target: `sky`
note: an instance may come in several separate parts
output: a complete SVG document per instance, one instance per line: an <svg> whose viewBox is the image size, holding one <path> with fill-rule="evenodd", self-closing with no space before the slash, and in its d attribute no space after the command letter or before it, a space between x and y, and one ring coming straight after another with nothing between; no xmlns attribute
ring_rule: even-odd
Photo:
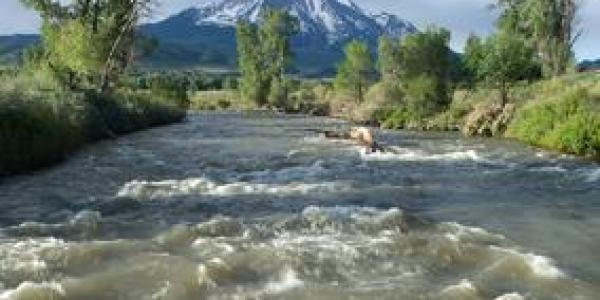
<svg viewBox="0 0 600 300"><path fill-rule="evenodd" d="M449 28L452 32L452 49L461 52L466 39L470 33L485 35L493 31L496 16L489 7L495 0L355 0L353 1L366 10L375 12L382 11L396 14L403 18L412 22L420 29L432 24ZM600 0L581 0L582 4L578 21L578 26L582 31L582 35L575 45L575 52L578 60L600 58ZM26 9L16 0L0 0L0 34L31 33L37 32L39 25L39 19L35 13ZM159 0L160 2L153 17L156 21L188 7L205 3L210 0Z"/></svg>

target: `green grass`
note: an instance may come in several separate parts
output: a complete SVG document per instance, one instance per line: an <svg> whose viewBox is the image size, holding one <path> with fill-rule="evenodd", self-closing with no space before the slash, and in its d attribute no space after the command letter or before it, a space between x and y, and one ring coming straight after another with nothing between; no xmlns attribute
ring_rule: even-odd
<svg viewBox="0 0 600 300"><path fill-rule="evenodd" d="M574 85L568 80L546 83L555 86L562 86L562 89L551 88L545 93L540 93L537 98L524 105L517 113L506 132L506 136L520 140L530 144L563 152L600 159L600 92L600 84L591 82L580 82Z"/></svg>
<svg viewBox="0 0 600 300"><path fill-rule="evenodd" d="M190 97L190 109L202 111L229 110L228 109L234 110L249 109L253 107L253 104L241 100L241 97L239 92L235 90L217 90L213 91L200 91L193 93Z"/></svg>
<svg viewBox="0 0 600 300"><path fill-rule="evenodd" d="M120 91L112 97L102 97L92 92L80 93L49 91L29 91L2 89L0 93L0 175L14 174L36 169L61 160L86 143L139 130L182 120L186 115L185 107L181 102L161 98L145 92Z"/></svg>

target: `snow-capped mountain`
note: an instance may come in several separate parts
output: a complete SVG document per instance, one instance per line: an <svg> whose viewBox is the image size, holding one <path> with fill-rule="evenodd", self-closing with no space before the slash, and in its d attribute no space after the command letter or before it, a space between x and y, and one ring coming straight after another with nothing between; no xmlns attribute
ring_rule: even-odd
<svg viewBox="0 0 600 300"><path fill-rule="evenodd" d="M249 21L255 23L260 22L261 13L268 8L276 8L286 10L299 19L302 34L325 36L330 43L335 43L351 38L370 38L377 37L383 34L397 36L416 31L416 29L411 23L401 20L396 16L385 13L374 15L368 15L360 7L350 0L224 0L203 5L191 10L195 10L198 25L209 25L234 26L240 20Z"/></svg>
<svg viewBox="0 0 600 300"><path fill-rule="evenodd" d="M293 49L296 55L296 67L300 69L310 69L310 72L320 72L324 69L332 70L341 57L343 47L350 39L360 39L366 41L374 47L381 34L399 37L418 31L413 24L388 13L368 14L351 0L221 0L205 4L194 6L157 23L144 25L141 29L147 34L157 37L161 43L161 48L152 61L175 61L183 65L211 63L217 65L235 66L235 26L238 21L260 22L262 13L269 8L286 10L299 19L301 32L293 41Z"/></svg>

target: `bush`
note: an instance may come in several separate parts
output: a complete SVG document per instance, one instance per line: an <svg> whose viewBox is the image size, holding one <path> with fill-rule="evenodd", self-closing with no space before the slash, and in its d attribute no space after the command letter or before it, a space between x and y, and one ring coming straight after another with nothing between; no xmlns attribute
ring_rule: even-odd
<svg viewBox="0 0 600 300"><path fill-rule="evenodd" d="M282 109L287 112L292 113L299 113L322 116L330 115L330 106L326 98L327 90L321 85L315 85L308 83L304 83L299 86L295 92L291 93L287 102Z"/></svg>
<svg viewBox="0 0 600 300"><path fill-rule="evenodd" d="M413 120L419 120L433 115L444 110L447 106L448 96L443 83L432 77L422 75L413 79L407 80L404 84L404 90L407 109L410 113Z"/></svg>
<svg viewBox="0 0 600 300"><path fill-rule="evenodd" d="M382 123L390 112L395 110L399 107L403 105L403 94L400 88L400 86L389 82L380 82L370 87L366 95L364 102L359 104L352 112L351 117L352 120L362 123Z"/></svg>
<svg viewBox="0 0 600 300"><path fill-rule="evenodd" d="M384 113L380 115L382 121L381 127L388 129L402 129L406 127L411 120L411 115L405 107L388 112Z"/></svg>
<svg viewBox="0 0 600 300"><path fill-rule="evenodd" d="M194 110L204 111L227 110L239 110L256 108L255 104L251 102L242 100L239 92L235 90L221 90L219 91L204 91L193 93L190 98L190 108Z"/></svg>
<svg viewBox="0 0 600 300"><path fill-rule="evenodd" d="M562 92L553 96L544 95L523 107L509 127L506 135L534 145L540 146L578 155L600 158L600 95L591 94L589 88L577 87L564 88Z"/></svg>

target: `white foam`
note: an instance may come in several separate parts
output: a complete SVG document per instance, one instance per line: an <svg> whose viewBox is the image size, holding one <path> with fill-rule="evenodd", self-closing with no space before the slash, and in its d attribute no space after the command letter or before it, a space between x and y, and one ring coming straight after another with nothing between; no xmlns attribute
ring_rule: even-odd
<svg viewBox="0 0 600 300"><path fill-rule="evenodd" d="M395 218L402 219L403 213L400 209L396 208L384 209L378 209L370 207L348 206L322 207L310 206L303 210L302 215L306 218L313 218L321 216L326 217L332 220L345 221L352 221L353 224L368 223L377 224Z"/></svg>
<svg viewBox="0 0 600 300"><path fill-rule="evenodd" d="M584 180L588 183L592 183L596 182L600 180L600 168L595 168L597 169L592 169L585 174L586 179Z"/></svg>
<svg viewBox="0 0 600 300"><path fill-rule="evenodd" d="M251 178L254 183L254 181L261 182L271 182L275 181L278 182L282 181L301 180L308 178L314 178L325 172L326 170L323 166L325 161L318 160L309 166L298 166L280 169L281 170L272 170L268 169L266 170L253 172L246 174L241 175L238 177L247 178Z"/></svg>
<svg viewBox="0 0 600 300"><path fill-rule="evenodd" d="M304 282L298 278L297 273L292 269L288 267L281 274L279 280L275 281L271 281L266 284L265 288L265 292L269 294L280 294L284 292L304 286Z"/></svg>
<svg viewBox="0 0 600 300"><path fill-rule="evenodd" d="M508 293L510 294L505 294L495 298L495 300L525 300L525 297L517 293Z"/></svg>
<svg viewBox="0 0 600 300"><path fill-rule="evenodd" d="M454 222L446 222L439 225L446 233L443 235L448 239L455 242L476 241L500 241L505 239L505 237L499 234L491 233L482 228L477 227L467 226Z"/></svg>
<svg viewBox="0 0 600 300"><path fill-rule="evenodd" d="M66 298L66 293L63 286L59 283L55 282L45 282L41 283L27 282L23 282L15 289L6 291L0 294L0 300L7 300L20 299L24 296L29 297L33 296L33 298L40 300L57 300Z"/></svg>
<svg viewBox="0 0 600 300"><path fill-rule="evenodd" d="M443 294L460 295L476 295L478 292L476 288L470 280L464 279L459 282L459 283L455 285L451 285L445 288L442 292Z"/></svg>
<svg viewBox="0 0 600 300"><path fill-rule="evenodd" d="M554 262L551 258L544 256L538 255L531 253L522 253L516 250L497 247L495 246L489 246L492 250L496 251L508 256L520 259L532 274L537 277L545 279L556 279L565 278L566 274L556 266L555 267Z"/></svg>
<svg viewBox="0 0 600 300"><path fill-rule="evenodd" d="M552 172L563 173L568 171L564 168L560 166L545 166L547 167L542 167L532 168L531 171L538 172L543 172L554 173Z"/></svg>
<svg viewBox="0 0 600 300"><path fill-rule="evenodd" d="M352 189L350 184L343 182L306 183L296 182L285 184L274 184L243 182L237 182L231 183L219 184L202 177L182 180L148 181L133 181L126 184L118 191L117 197L129 197L145 199L151 199L166 198L178 196L193 195L228 196L241 195L278 195L283 196L327 193L346 192Z"/></svg>
<svg viewBox="0 0 600 300"><path fill-rule="evenodd" d="M488 161L479 154L476 150L453 151L439 154L428 153L422 150L416 149L411 149L396 147L390 147L391 151L384 152L368 153L361 147L356 147L362 159L368 161L470 161L483 162Z"/></svg>
<svg viewBox="0 0 600 300"><path fill-rule="evenodd" d="M9 241L0 245L0 270L9 274L17 274L28 277L43 277L49 272L47 262L41 257L42 253L46 252L50 250L59 249L66 247L66 242L53 238L44 238L42 239L30 239L14 242Z"/></svg>

